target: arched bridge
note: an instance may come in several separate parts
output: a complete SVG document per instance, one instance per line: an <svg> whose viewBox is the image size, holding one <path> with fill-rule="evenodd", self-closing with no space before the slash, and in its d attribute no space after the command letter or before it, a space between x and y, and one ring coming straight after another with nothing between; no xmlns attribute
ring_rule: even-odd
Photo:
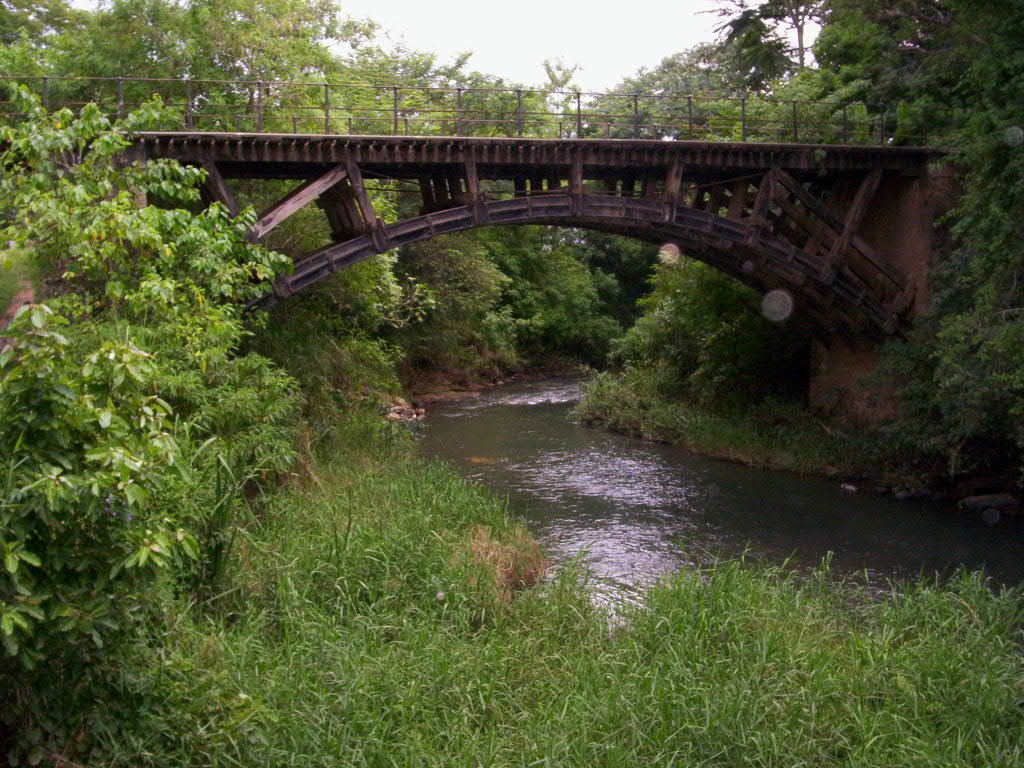
<svg viewBox="0 0 1024 768"><path fill-rule="evenodd" d="M878 363L877 342L902 330L929 302L928 269L935 238L934 218L952 205L949 175L935 170L944 150L882 146L734 143L629 139L544 139L520 137L423 137L171 132L138 134L134 147L139 158L170 158L207 169L206 197L238 212L230 181L234 179L295 180L294 189L262 213L250 235L257 240L314 200L329 222L332 241L296 260L293 272L278 279L263 306L284 299L371 255L431 237L488 225L545 224L601 230L659 243L670 243L760 291L785 288L794 299L794 312L815 334L809 397L820 408L875 423L892 412L892 393L879 393L863 383ZM377 214L366 181L416 187L421 205L413 216L388 224Z"/></svg>
<svg viewBox="0 0 1024 768"><path fill-rule="evenodd" d="M139 134L135 145L142 158L170 158L207 169L206 197L237 212L231 179L295 179L297 187L262 214L251 235L258 239L304 206L315 201L327 217L334 241L296 261L293 273L279 279L264 305L308 288L333 273L377 253L431 237L487 225L544 224L602 230L657 243L675 243L685 253L709 263L759 291L785 287L794 298L796 311L822 340L879 338L898 332L910 315L927 301L926 278L934 210L928 164L943 154L940 150L873 146L725 143L683 141L379 136L356 137L175 132ZM386 224L375 210L365 181L375 179L416 185L422 202L417 216Z"/></svg>

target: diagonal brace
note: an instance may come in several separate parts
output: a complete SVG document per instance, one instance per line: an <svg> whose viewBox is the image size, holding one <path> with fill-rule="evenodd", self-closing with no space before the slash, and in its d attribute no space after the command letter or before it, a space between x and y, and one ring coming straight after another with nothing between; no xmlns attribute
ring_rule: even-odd
<svg viewBox="0 0 1024 768"><path fill-rule="evenodd" d="M321 176L308 181L295 189L264 212L251 230L251 235L255 241L260 239L275 227L291 216L311 201L330 189L343 180L348 176L348 171L343 165L337 165Z"/></svg>

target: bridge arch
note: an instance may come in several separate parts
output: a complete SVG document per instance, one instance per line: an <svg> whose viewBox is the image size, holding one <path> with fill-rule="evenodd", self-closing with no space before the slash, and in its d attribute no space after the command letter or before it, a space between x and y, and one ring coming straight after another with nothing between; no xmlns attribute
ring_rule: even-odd
<svg viewBox="0 0 1024 768"><path fill-rule="evenodd" d="M506 199L490 200L422 214L329 245L297 261L293 272L278 279L273 292L258 303L266 306L308 288L335 273L380 252L439 236L487 226L536 224L595 230L627 236L657 244L674 243L687 255L699 259L762 293L775 288L787 289L794 298L796 313L804 318L816 335L826 337L867 332L875 337L892 333L899 327L899 316L846 274L834 271L825 257L814 255L757 226L679 204L670 206L656 200L606 195L574 195L545 192Z"/></svg>
<svg viewBox="0 0 1024 768"><path fill-rule="evenodd" d="M491 137L315 136L181 132L138 135L134 148L140 158L171 158L207 169L206 196L238 211L226 178L297 179L300 185L264 212L250 234L257 240L304 205L315 201L326 213L334 242L297 260L292 274L281 277L260 304L268 305L306 289L328 276L371 255L442 234L495 225L540 224L606 231L656 243L669 243L760 291L785 287L794 298L795 311L825 343L837 338L868 345L900 330L927 299L923 281L928 264L932 210L927 201L928 163L942 151L909 148L616 140L562 140ZM375 212L363 179L418 184L423 207L418 214L388 225Z"/></svg>

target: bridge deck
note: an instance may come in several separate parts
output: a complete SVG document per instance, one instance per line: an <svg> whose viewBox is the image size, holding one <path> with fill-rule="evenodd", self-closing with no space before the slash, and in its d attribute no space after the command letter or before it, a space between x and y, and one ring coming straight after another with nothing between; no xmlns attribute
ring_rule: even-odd
<svg viewBox="0 0 1024 768"><path fill-rule="evenodd" d="M566 166L582 161L592 178L600 178L604 169L613 177L632 172L639 174L680 162L691 173L706 173L709 177L739 171L761 172L776 167L799 173L863 172L876 169L908 175L925 174L929 162L950 154L948 149L844 145L737 143L690 141L510 138L506 137L351 136L250 133L152 132L137 134L137 145L144 157L216 163L227 178L307 178L312 167L358 161L368 177L381 174L397 178L418 178L440 164L462 165L468 158L476 162L483 179L506 179L542 166Z"/></svg>

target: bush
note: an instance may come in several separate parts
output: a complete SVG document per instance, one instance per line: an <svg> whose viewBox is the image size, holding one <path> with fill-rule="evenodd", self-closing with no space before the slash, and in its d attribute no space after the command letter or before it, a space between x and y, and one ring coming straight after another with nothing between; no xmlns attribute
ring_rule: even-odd
<svg viewBox="0 0 1024 768"><path fill-rule="evenodd" d="M68 294L20 312L10 332L14 343L0 354L0 555L0 637L7 658L0 675L6 725L19 724L20 739L13 753L37 762L43 747L54 748L89 715L95 686L116 685L118 664L136 630L159 609L171 576L210 576L224 555L226 508L244 501L243 491L267 473L282 470L291 460L296 393L293 381L259 357L235 354L245 333L242 310L288 262L284 257L249 243L244 235L255 219L251 209L233 221L219 205L195 214L203 171L169 162L123 165L119 155L127 145L126 132L159 124L163 114L158 103L148 104L121 123L111 123L91 104L76 117L66 110L50 115L24 90L13 94L27 120L2 130L0 195L10 208L9 223L1 236L61 280ZM142 197L161 200L163 207L137 205Z"/></svg>
<svg viewBox="0 0 1024 768"><path fill-rule="evenodd" d="M660 395L670 398L686 397L701 403L731 406L778 395L791 395L803 389L809 375L808 340L804 334L794 333L791 325L775 326L760 315L758 294L703 263L685 259L677 264L664 264L657 267L651 294L641 301L643 315L623 338L613 345L611 361L617 368L638 370L653 381Z"/></svg>

